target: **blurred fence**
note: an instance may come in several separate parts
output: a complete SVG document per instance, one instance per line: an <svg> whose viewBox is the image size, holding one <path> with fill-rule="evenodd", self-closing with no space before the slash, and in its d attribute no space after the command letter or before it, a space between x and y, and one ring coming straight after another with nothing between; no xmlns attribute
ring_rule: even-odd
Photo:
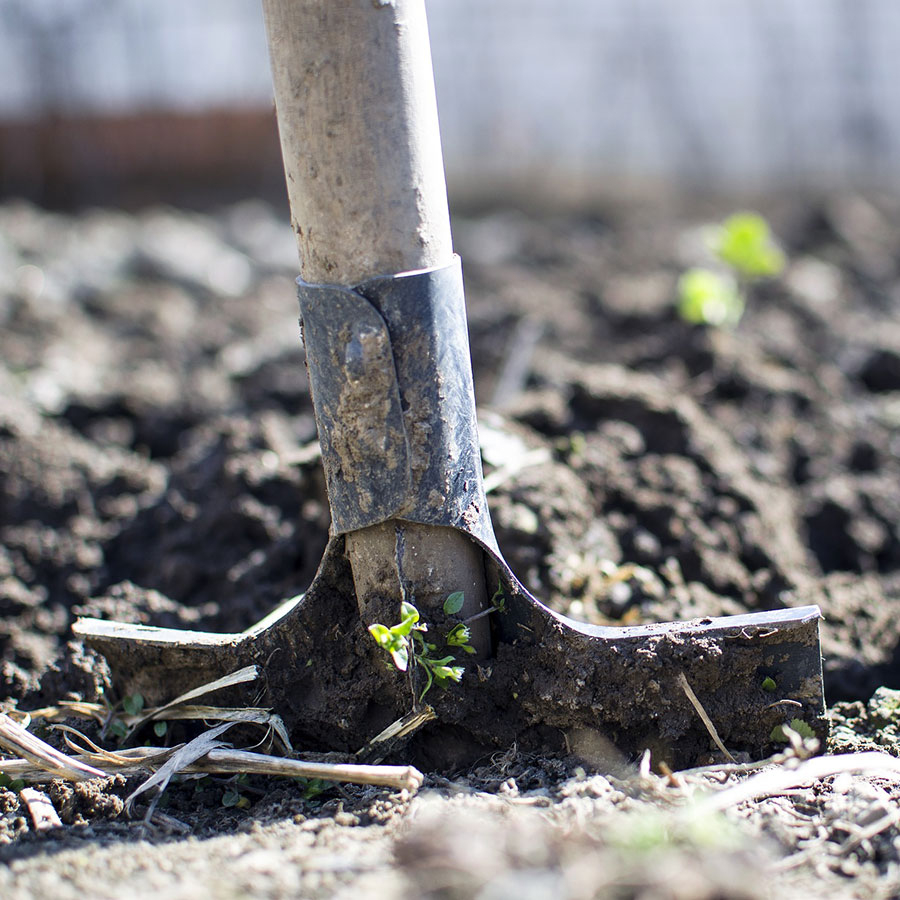
<svg viewBox="0 0 900 900"><path fill-rule="evenodd" d="M575 185L649 180L767 188L782 183L892 185L900 174L900 1L886 0L427 0L447 166L454 184L521 186L539 182ZM200 168L234 178L247 166L262 180L277 161L268 66L259 0L0 0L0 190L11 190L19 182L91 171L93 153L97 178L126 165L131 152L144 159L136 168L175 167L183 151L189 175L192 161L218 151L227 158Z"/></svg>

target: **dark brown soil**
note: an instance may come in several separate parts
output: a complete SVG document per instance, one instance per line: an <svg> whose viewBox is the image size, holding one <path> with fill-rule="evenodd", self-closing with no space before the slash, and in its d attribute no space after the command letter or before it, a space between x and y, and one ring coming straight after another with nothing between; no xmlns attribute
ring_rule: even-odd
<svg viewBox="0 0 900 900"><path fill-rule="evenodd" d="M486 473L500 481L488 498L500 546L526 587L553 607L590 622L631 624L819 603L823 610L826 694L860 735L884 732L864 706L877 687L900 689L900 204L842 197L761 202L791 261L784 275L753 290L745 317L734 332L688 326L674 312L675 280L684 267L703 262L702 226L735 209L730 201L611 205L588 217L530 217L513 210L455 218L456 242L465 264L476 392L482 413ZM114 696L101 660L69 638L77 615L218 631L240 631L309 585L326 544L328 514L292 294L296 250L280 215L260 203L231 206L208 216L160 208L135 215L100 210L65 216L10 203L0 209L0 696L26 710L68 696ZM137 848L165 872L183 865L217 897L239 885L260 896L329 895L343 888L401 896L497 896L551 896L563 882L581 886L559 896L764 897L763 887L733 874L769 864L801 846L769 822L764 846L705 844L689 838L665 841L649 875L645 856L622 855L608 835L612 815L637 802L630 784L571 757L527 757L512 751L445 783L437 773L411 830L408 799L361 787L308 799L291 783L254 780L249 811L222 808L222 783L173 785L167 811L208 844L208 860L175 834L151 848L122 814L123 780L88 788L58 785L48 791L66 827L37 836L14 793L0 790L1 857L37 892L46 860L55 857L62 878L85 848L109 849L126 884L138 878ZM455 808L477 794L471 829L497 852L463 876L468 848L442 836ZM896 826L856 856L860 887L898 874ZM245 853L258 832L269 855L230 884L216 870L216 854ZM665 893L667 865L697 875L691 891ZM216 849L218 837L236 834L239 850ZM274 874L280 860L301 866L293 876ZM819 893L857 895L838 880ZM614 878L584 875L587 858ZM145 890L172 886L158 871Z"/></svg>

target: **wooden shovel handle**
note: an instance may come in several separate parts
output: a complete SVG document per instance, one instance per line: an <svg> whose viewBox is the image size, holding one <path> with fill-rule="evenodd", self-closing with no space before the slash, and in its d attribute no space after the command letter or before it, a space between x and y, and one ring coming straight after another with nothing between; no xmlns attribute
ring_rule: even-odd
<svg viewBox="0 0 900 900"><path fill-rule="evenodd" d="M303 281L353 286L367 278L447 265L452 261L452 244L424 0L263 0L280 134L294 231L298 241ZM386 599L398 604L401 597L415 598L425 615L436 612L448 594L464 590L465 602L460 616L472 616L488 607L482 553L465 535L452 529L408 523L398 519L347 534L346 545L361 614L369 619ZM490 643L487 619L472 624L472 643L483 657L489 653Z"/></svg>
<svg viewBox="0 0 900 900"><path fill-rule="evenodd" d="M451 262L452 244L424 0L263 0L281 142L294 230L298 241L302 277L306 282L352 285L368 277L443 265Z"/></svg>

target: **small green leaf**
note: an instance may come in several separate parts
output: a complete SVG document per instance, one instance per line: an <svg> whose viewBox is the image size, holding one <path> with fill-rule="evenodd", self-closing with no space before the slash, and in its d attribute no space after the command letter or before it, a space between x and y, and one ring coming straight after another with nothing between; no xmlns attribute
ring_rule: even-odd
<svg viewBox="0 0 900 900"><path fill-rule="evenodd" d="M802 738L807 739L816 738L815 732L810 725L803 720L798 718L793 718L788 727L795 732ZM772 729L770 736L770 741L783 743L788 741L788 737L784 730L783 726L779 725Z"/></svg>
<svg viewBox="0 0 900 900"><path fill-rule="evenodd" d="M426 630L425 625L418 625L420 614L416 607L404 600L401 605L401 621L390 628L390 633L396 637L407 638L413 631L422 631Z"/></svg>
<svg viewBox="0 0 900 900"><path fill-rule="evenodd" d="M734 282L730 277L702 268L694 268L683 273L678 282L678 311L681 318L691 324L703 324L717 327L721 326L736 325L743 313L744 301Z"/></svg>
<svg viewBox="0 0 900 900"><path fill-rule="evenodd" d="M10 782L9 789L17 793L23 789L25 785L24 779L19 778Z"/></svg>
<svg viewBox="0 0 900 900"><path fill-rule="evenodd" d="M10 785L12 780L9 775L4 773L0 773L0 787L6 788Z"/></svg>
<svg viewBox="0 0 900 900"><path fill-rule="evenodd" d="M126 713L131 716L139 716L144 707L144 697L139 693L126 696L123 700L123 708Z"/></svg>
<svg viewBox="0 0 900 900"><path fill-rule="evenodd" d="M250 799L247 796L241 795L236 805L240 809L245 809L250 807L251 803Z"/></svg>
<svg viewBox="0 0 900 900"><path fill-rule="evenodd" d="M809 724L798 718L791 719L790 727L802 737L806 739L815 738L816 736L815 732Z"/></svg>
<svg viewBox="0 0 900 900"><path fill-rule="evenodd" d="M770 693L775 691L777 687L775 680L769 676L766 676L762 682L761 686L763 690Z"/></svg>
<svg viewBox="0 0 900 900"><path fill-rule="evenodd" d="M114 719L110 725L109 730L111 734L120 739L124 739L128 733L128 727L119 719Z"/></svg>
<svg viewBox="0 0 900 900"><path fill-rule="evenodd" d="M139 716L144 707L144 699L141 693L134 693L123 698L122 705L126 714L133 716Z"/></svg>
<svg viewBox="0 0 900 900"><path fill-rule="evenodd" d="M237 791L231 788L228 788L223 795L221 802L223 807L234 807L238 806L243 796Z"/></svg>
<svg viewBox="0 0 900 900"><path fill-rule="evenodd" d="M450 594L443 603L443 612L448 615L455 615L459 613L463 606L465 598L465 594L461 590Z"/></svg>
<svg viewBox="0 0 900 900"><path fill-rule="evenodd" d="M424 663L433 668L444 666L446 666L455 661L455 657L451 654L440 659L430 659L422 660Z"/></svg>
<svg viewBox="0 0 900 900"><path fill-rule="evenodd" d="M395 666L399 671L404 672L407 670L409 661L409 650L408 645L405 641L401 644L390 648L390 653Z"/></svg>
<svg viewBox="0 0 900 900"><path fill-rule="evenodd" d="M307 800L311 800L330 789L333 785L329 782L321 779L297 777L296 782L303 787L303 799Z"/></svg>
<svg viewBox="0 0 900 900"><path fill-rule="evenodd" d="M392 635L390 629L381 624L376 623L368 626L369 632L380 646L386 648L392 643Z"/></svg>
<svg viewBox="0 0 900 900"><path fill-rule="evenodd" d="M155 735L160 738L164 737L167 732L168 728L168 723L164 721L156 721L153 725L153 730Z"/></svg>
<svg viewBox="0 0 900 900"><path fill-rule="evenodd" d="M731 216L723 222L717 232L713 242L713 249L719 258L745 278L750 279L777 275L783 270L785 263L784 255L774 242L769 226L765 219L756 213L742 212Z"/></svg>

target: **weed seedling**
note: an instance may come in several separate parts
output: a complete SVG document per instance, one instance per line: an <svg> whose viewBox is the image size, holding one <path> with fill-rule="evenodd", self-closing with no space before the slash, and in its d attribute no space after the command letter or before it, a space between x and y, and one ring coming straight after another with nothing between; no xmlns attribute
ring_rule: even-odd
<svg viewBox="0 0 900 900"><path fill-rule="evenodd" d="M245 773L236 777L223 794L221 802L223 807L232 808L245 809L250 807L251 803L250 799L241 792L241 788L246 786L249 782L249 778Z"/></svg>
<svg viewBox="0 0 900 900"><path fill-rule="evenodd" d="M303 799L308 801L317 799L318 797L334 787L333 783L317 778L311 778L297 777L294 779L303 790L302 795Z"/></svg>
<svg viewBox="0 0 900 900"><path fill-rule="evenodd" d="M798 718L795 718L790 721L789 729L794 732L802 739L815 739L816 736L814 731L808 723ZM778 725L771 731L770 738L771 742L785 743L790 741L790 734L786 732L784 726Z"/></svg>
<svg viewBox="0 0 900 900"><path fill-rule="evenodd" d="M430 642L425 638L429 627L421 619L418 609L410 602L404 600L401 604L401 621L391 627L376 623L369 626L369 631L380 647L389 653L395 667L402 672L408 672L412 683L414 668L420 666L425 675L425 685L416 700L420 704L434 683L445 689L450 683L460 682L464 672L464 666L454 665L456 658L453 654L437 656L438 644ZM466 623L459 623L452 628L445 639L444 645L468 653L476 652L469 642L470 633ZM461 591L448 596L443 609L459 611L462 607L464 598Z"/></svg>
<svg viewBox="0 0 900 900"><path fill-rule="evenodd" d="M710 232L710 248L720 265L721 270L699 267L684 272L678 282L678 312L682 319L693 324L733 327L741 319L745 306L745 295L750 285L759 279L776 276L784 269L785 256L773 239L769 226L765 219L756 213L742 212L731 216Z"/></svg>

